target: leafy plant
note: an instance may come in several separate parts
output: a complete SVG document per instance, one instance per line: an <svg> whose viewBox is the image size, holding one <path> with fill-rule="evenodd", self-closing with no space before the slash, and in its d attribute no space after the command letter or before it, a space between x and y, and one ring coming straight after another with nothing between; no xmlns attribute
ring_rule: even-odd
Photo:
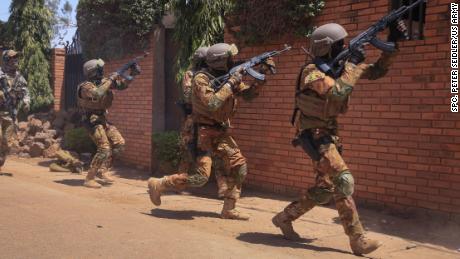
<svg viewBox="0 0 460 259"><path fill-rule="evenodd" d="M64 137L64 145L66 149L72 150L79 153L95 153L96 151L96 146L89 136L89 135L86 129L82 127L78 127L80 128L76 128L66 131Z"/></svg>
<svg viewBox="0 0 460 259"><path fill-rule="evenodd" d="M305 36L311 33L313 28L311 27L312 18L318 15L324 7L326 1L322 0L280 0L276 1L254 0L247 0L245 1L237 1L234 10L233 15L229 16L227 20L229 31L239 40L247 44L253 44L262 43L268 40L290 33Z"/></svg>
<svg viewBox="0 0 460 259"><path fill-rule="evenodd" d="M165 131L167 132L154 133L152 137L153 147L153 151L156 158L159 162L165 164L169 164L173 169L177 169L180 159L180 154L179 133L176 131Z"/></svg>
<svg viewBox="0 0 460 259"><path fill-rule="evenodd" d="M28 86L31 97L31 111L37 111L49 108L53 101L53 94L50 86L49 75L49 63L46 55L49 51L52 31L51 24L51 12L46 8L44 0L30 0L26 1L20 0L12 0L10 7L10 16L8 22L8 33L12 38L15 49L22 51L22 55L20 59L20 69L28 82Z"/></svg>
<svg viewBox="0 0 460 259"><path fill-rule="evenodd" d="M134 48L144 48L148 42L146 36L152 29L154 24L163 16L166 6L167 0L135 0L131 1L113 0L80 0L77 7L77 22L85 55L90 58L99 57L103 58L112 57L119 57L130 51Z"/></svg>
<svg viewBox="0 0 460 259"><path fill-rule="evenodd" d="M176 64L178 71L177 81L181 80L183 74L190 64L190 59L196 49L202 46L208 46L219 42L223 42L224 38L224 17L232 11L235 1L225 0L217 0L213 1L201 0L171 0L170 7L176 17L176 21L174 33L174 37L179 46L179 48L176 59Z"/></svg>

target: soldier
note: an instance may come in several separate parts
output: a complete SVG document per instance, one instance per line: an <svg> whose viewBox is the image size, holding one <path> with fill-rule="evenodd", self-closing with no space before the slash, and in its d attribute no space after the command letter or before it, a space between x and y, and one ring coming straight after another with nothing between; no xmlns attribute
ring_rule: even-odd
<svg viewBox="0 0 460 259"><path fill-rule="evenodd" d="M70 152L65 150L60 149L56 152L55 157L58 160L50 164L49 168L51 172L70 172L80 174L83 170L83 164L80 160L73 156Z"/></svg>
<svg viewBox="0 0 460 259"><path fill-rule="evenodd" d="M178 186L193 187L203 187L207 182L210 174L213 154L222 158L226 167L230 169L230 176L226 178L228 188L224 196L224 202L221 217L225 219L233 219L246 220L250 217L235 209L236 200L240 197L241 187L247 173L247 167L246 160L234 140L227 131L230 125L230 120L234 113L236 108L237 97L241 96L246 100L251 100L257 96L262 82L255 82L251 87L241 83L243 75L238 72L231 76L219 91L214 91L211 84L211 80L228 72L233 65L233 58L238 52L236 46L223 43L219 43L210 47L206 56L206 62L209 68L198 71L192 81L192 99L193 109L192 116L195 124L196 122L198 133L196 156L196 174L190 175L180 173L160 178L149 178L148 185L151 202L157 206L161 204L161 194L164 190ZM260 72L264 73L269 69L269 65L274 66L274 62L270 60L262 67Z"/></svg>
<svg viewBox="0 0 460 259"><path fill-rule="evenodd" d="M13 50L5 50L2 54L2 65L0 69L0 135L1 139L0 150L0 171L5 162L9 149L10 144L13 139L15 134L16 112L21 101L22 101L24 111L29 112L30 102L29 92L27 86L27 82L18 70L19 58L19 53Z"/></svg>
<svg viewBox="0 0 460 259"><path fill-rule="evenodd" d="M111 107L113 99L113 89L118 90L122 90L126 89L132 80L127 80L117 73L111 74L108 78L103 76L104 61L100 59L94 59L86 62L83 66L83 72L86 80L78 86L77 95L77 103L80 110L85 127L89 132L91 138L97 146L97 151L92 160L83 186L91 188L99 188L102 186L94 180L96 176L102 179L107 183L111 183L115 180L109 174L109 170L112 164L113 157L118 157L124 149L125 141L117 128L108 122L106 118L107 110ZM138 70L130 68L130 75L135 76L139 74Z"/></svg>
<svg viewBox="0 0 460 259"><path fill-rule="evenodd" d="M188 173L194 163L194 152L193 148L194 138L194 131L192 115L192 81L195 74L202 69L206 68L207 66L205 62L207 52L210 47L200 47L195 52L192 58L192 66L185 72L182 84L183 99L181 105L185 115L184 121L183 121L180 134L180 148L182 156L178 171L184 173ZM212 168L215 174L218 188L218 197L223 198L227 189L226 176L222 173L225 169L223 162L218 156L214 156Z"/></svg>
<svg viewBox="0 0 460 259"><path fill-rule="evenodd" d="M344 229L349 238L352 251L358 255L370 253L378 248L383 243L367 238L362 227L352 195L354 190L354 179L348 167L342 157L342 147L338 134L337 116L347 111L350 95L358 79L363 78L375 80L384 76L397 53L383 53L378 61L373 64L364 64L364 50L353 54L339 78L335 79L323 73L313 64L308 64L303 68L298 80L295 101L296 110L301 112L294 115L295 124L297 131L296 138L293 143L297 142L312 159L313 167L316 177L315 185L308 189L307 193L289 205L272 219L273 224L280 228L286 239L295 240L300 238L293 228L292 222L319 204L325 204L334 199ZM311 54L326 61L331 60L339 54L344 48L344 40L347 35L346 30L338 24L331 23L318 27L311 36ZM400 22L395 30L389 36L389 41L395 42L406 29L404 24Z"/></svg>

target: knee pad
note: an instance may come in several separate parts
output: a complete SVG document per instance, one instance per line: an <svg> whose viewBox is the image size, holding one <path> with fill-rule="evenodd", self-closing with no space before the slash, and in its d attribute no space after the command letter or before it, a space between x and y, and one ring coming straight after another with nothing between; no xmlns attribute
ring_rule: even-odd
<svg viewBox="0 0 460 259"><path fill-rule="evenodd" d="M320 205L329 203L332 198L334 193L333 190L325 188L315 187L313 187L308 189L308 196L315 202Z"/></svg>
<svg viewBox="0 0 460 259"><path fill-rule="evenodd" d="M99 149L95 155L94 156L91 163L91 167L95 167L98 168L100 167L110 158L111 154L110 150L106 149Z"/></svg>
<svg viewBox="0 0 460 259"><path fill-rule="evenodd" d="M246 177L247 173L247 165L245 162L243 165L236 167L232 169L234 172L234 176L237 184L242 184L244 181Z"/></svg>
<svg viewBox="0 0 460 259"><path fill-rule="evenodd" d="M200 174L193 174L195 175L188 176L186 182L188 186L193 187L201 187L205 185L208 181L208 177L205 176Z"/></svg>
<svg viewBox="0 0 460 259"><path fill-rule="evenodd" d="M354 179L350 171L347 170L342 172L333 179L333 181L335 185L335 192L340 196L347 197L352 195L354 191Z"/></svg>
<svg viewBox="0 0 460 259"><path fill-rule="evenodd" d="M114 158L119 158L124 151L125 149L125 145L123 144L116 144L118 145L114 145L112 150L112 154Z"/></svg>

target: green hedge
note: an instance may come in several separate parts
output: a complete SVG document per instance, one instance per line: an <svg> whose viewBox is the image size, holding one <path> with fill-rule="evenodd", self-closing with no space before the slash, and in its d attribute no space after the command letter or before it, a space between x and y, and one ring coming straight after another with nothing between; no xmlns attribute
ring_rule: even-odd
<svg viewBox="0 0 460 259"><path fill-rule="evenodd" d="M89 136L89 135L86 129L82 127L78 128L77 128L66 131L65 135L64 136L64 145L66 149L74 151L80 153L95 153L97 148L96 146Z"/></svg>
<svg viewBox="0 0 460 259"><path fill-rule="evenodd" d="M179 132L175 131L165 131L167 132L154 133L152 137L153 147L153 151L156 158L160 164L165 164L169 165L173 169L177 169L179 164L181 154L180 153L180 141L179 143L180 137Z"/></svg>

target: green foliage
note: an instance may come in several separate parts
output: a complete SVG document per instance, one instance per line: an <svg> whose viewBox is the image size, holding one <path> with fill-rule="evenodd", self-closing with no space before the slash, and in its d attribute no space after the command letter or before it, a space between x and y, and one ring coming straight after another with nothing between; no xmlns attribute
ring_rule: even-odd
<svg viewBox="0 0 460 259"><path fill-rule="evenodd" d="M0 21L0 50L10 48L12 45L12 41L11 37L8 33L7 23L5 22Z"/></svg>
<svg viewBox="0 0 460 259"><path fill-rule="evenodd" d="M153 146L153 150L157 160L161 163L171 164L172 168L177 168L180 160L180 145L179 141L180 137L179 133L176 131L165 131L167 132L154 133L152 137Z"/></svg>
<svg viewBox="0 0 460 259"><path fill-rule="evenodd" d="M46 8L44 0L31 0L25 1L17 0L13 0L10 6L10 16L8 22L8 34L12 36L15 49L22 51L22 55L20 61L20 69L28 82L28 86L31 96L31 111L37 111L48 108L53 102L53 96L49 80L49 63L46 56L49 50L52 31L51 24L51 12Z"/></svg>
<svg viewBox="0 0 460 259"><path fill-rule="evenodd" d="M237 39L247 44L251 44L262 43L270 39L290 33L294 33L298 35L306 36L310 34L313 28L311 26L312 18L318 15L324 7L326 1L322 0L282 0L276 1L254 0L246 0L244 1L236 1L236 5L234 10L234 14L227 19L228 27ZM237 28L236 30L232 30L232 27Z"/></svg>
<svg viewBox="0 0 460 259"><path fill-rule="evenodd" d="M219 42L223 42L224 38L224 17L233 9L234 1L226 0L217 0L213 1L201 0L188 1L190 0L171 0L170 4L176 18L176 23L174 33L175 40L178 44L179 48L176 59L176 64L179 72L176 80L180 81L184 72L189 66L193 54L196 49L202 46L208 46Z"/></svg>
<svg viewBox="0 0 460 259"><path fill-rule="evenodd" d="M145 36L152 30L153 26L163 15L165 10L165 6L168 0L134 0L130 1L114 0L80 0L77 7L77 19L78 27L80 32L82 45L86 56L89 58L101 57L99 58L118 57L122 56L126 53L130 53L133 48L144 48L148 42Z"/></svg>
<svg viewBox="0 0 460 259"><path fill-rule="evenodd" d="M96 147L94 143L89 136L89 135L86 129L82 127L78 128L77 128L66 131L64 137L64 145L66 149L72 150L79 153L95 153L96 151Z"/></svg>

